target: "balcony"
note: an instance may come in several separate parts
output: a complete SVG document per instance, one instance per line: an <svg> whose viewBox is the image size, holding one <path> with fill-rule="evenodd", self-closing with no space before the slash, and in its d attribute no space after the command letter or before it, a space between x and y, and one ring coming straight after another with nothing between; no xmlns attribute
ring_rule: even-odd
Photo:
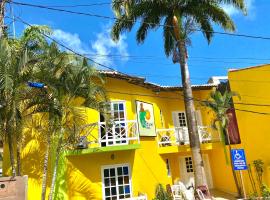
<svg viewBox="0 0 270 200"><path fill-rule="evenodd" d="M171 147L171 148L173 152L175 151L186 150L185 146L189 145L189 138L188 131L187 127L174 127L176 128L164 129L157 129L157 136L158 146L160 150L163 147ZM215 142L219 142L220 140L219 134L214 130L210 127L206 126L198 126L199 136L200 141L202 145L207 144L211 144ZM209 145L205 145L205 149L209 148Z"/></svg>
<svg viewBox="0 0 270 200"><path fill-rule="evenodd" d="M139 148L139 141L140 143L139 135L137 127L137 120L130 120L128 121L114 121L110 123L102 122L95 123L86 125L83 129L81 135L79 143L76 146L76 151L84 154L98 152L114 151L123 150L128 150L135 149Z"/></svg>

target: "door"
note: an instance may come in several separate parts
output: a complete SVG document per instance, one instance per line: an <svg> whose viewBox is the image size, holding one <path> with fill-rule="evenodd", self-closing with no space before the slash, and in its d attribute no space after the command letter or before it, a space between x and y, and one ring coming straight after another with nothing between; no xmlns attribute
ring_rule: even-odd
<svg viewBox="0 0 270 200"><path fill-rule="evenodd" d="M175 136L177 140L177 142L182 143L188 144L189 142L188 130L187 126L187 122L186 115L184 111L175 111L171 114L173 114L173 119L175 130Z"/></svg>
<svg viewBox="0 0 270 200"><path fill-rule="evenodd" d="M181 157L180 158L180 181L184 183L186 187L193 186L191 185L195 186L194 181L194 170L193 166L192 157L190 156L183 156ZM213 188L213 184L209 159L207 154L202 154L203 158L205 173L206 181L209 188L209 189Z"/></svg>
<svg viewBox="0 0 270 200"><path fill-rule="evenodd" d="M101 124L100 127L100 132L101 146L105 146L122 145L127 144L127 126L126 119L125 102L111 102L110 105L111 123L107 124L106 125L105 119L101 114L100 119Z"/></svg>

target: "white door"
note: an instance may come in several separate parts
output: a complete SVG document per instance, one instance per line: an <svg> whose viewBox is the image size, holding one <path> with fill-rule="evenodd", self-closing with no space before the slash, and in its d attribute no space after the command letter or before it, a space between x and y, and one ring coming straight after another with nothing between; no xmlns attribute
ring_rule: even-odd
<svg viewBox="0 0 270 200"><path fill-rule="evenodd" d="M191 185L195 186L194 181L194 171L193 164L191 156L184 156L180 157L180 180L187 186L185 187L193 186ZM209 159L207 154L203 154L203 158L205 173L206 181L209 188L209 189L213 188L213 184Z"/></svg>

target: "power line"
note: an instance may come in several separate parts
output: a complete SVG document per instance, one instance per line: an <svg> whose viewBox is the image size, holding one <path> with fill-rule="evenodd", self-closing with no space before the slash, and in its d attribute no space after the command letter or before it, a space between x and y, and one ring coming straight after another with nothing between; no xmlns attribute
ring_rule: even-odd
<svg viewBox="0 0 270 200"><path fill-rule="evenodd" d="M118 72L119 73L124 74L124 73L119 72L115 70L112 68L105 65L99 63L90 58L87 57L79 53L78 53L72 49L64 45L53 38L42 32L40 33L44 35L44 36L58 44L60 46L70 51L76 55L78 55L79 56L87 59L98 65L111 70L114 71ZM262 106L270 106L270 105L255 104L241 103L234 103L237 104L245 105ZM32 25L26 22L20 18L16 17L17 20L18 18L20 22L24 23L24 24L29 26L32 27ZM194 100L204 102L206 102L206 100L200 100L192 99ZM234 81L245 81L243 80L231 80ZM127 74L125 74L125 75L129 75ZM268 83L270 83L269 80ZM244 80L247 81L249 80ZM169 97L164 97L167 98ZM254 82L256 82L255 80ZM266 82L265 80L264 82Z"/></svg>
<svg viewBox="0 0 270 200"><path fill-rule="evenodd" d="M61 8L69 8L84 7L88 7L99 6L110 5L113 3L109 2L101 2L99 3L88 4L84 4L68 5L46 5L46 7L50 7Z"/></svg>
<svg viewBox="0 0 270 200"><path fill-rule="evenodd" d="M157 98L166 99L178 100L181 98L175 97L159 96L151 95L143 93L135 93L123 92L107 90L107 92L111 93L122 94L136 96L144 96ZM247 105L258 106L269 107L270 105L270 104L261 104L245 103L241 103L237 102L233 104L235 104ZM194 98L192 98L192 100L203 103L212 102L208 100L202 100ZM247 112L250 110L246 110L236 108L234 109ZM184 100L183 96L184 95L180 94L182 99L180 100ZM265 114L269 114L270 116L270 113L257 112L260 113ZM253 113L258 111L251 111Z"/></svg>
<svg viewBox="0 0 270 200"><path fill-rule="evenodd" d="M97 62L91 58L84 56L84 55L77 52L63 44L56 40L50 36L40 31L40 33L46 37L47 38L56 43L60 46L64 48L78 56L83 57L81 58L85 58L91 61L95 64L97 64L97 65L113 71L117 71L116 70L112 68ZM25 21L18 17L14 17L16 18L15 21L18 21L30 27L34 27L33 26Z"/></svg>
<svg viewBox="0 0 270 200"><path fill-rule="evenodd" d="M8 3L16 4L17 5L34 7L44 9L62 12L66 12L66 13L82 15L92 17L102 18L106 19L121 20L115 17L106 16L92 13L79 12L57 8L50 7L42 5L32 4L21 2L9 1ZM226 35L231 36L248 38L253 39L255 39L270 40L270 37L260 36L244 34L230 33L226 32L214 31L207 31L210 33L222 35ZM159 24L155 23L143 22L144 24L155 25L162 27L174 27L169 25ZM129 21L134 22L134 20L131 20L127 19L122 21ZM194 29L194 31L197 31L202 32L202 30L198 29Z"/></svg>

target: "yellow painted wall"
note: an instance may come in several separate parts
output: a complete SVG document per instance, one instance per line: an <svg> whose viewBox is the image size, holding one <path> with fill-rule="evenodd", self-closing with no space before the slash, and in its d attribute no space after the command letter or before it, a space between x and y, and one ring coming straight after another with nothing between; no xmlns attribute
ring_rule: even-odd
<svg viewBox="0 0 270 200"><path fill-rule="evenodd" d="M241 111L239 110L247 110L257 112L270 113L270 106L259 106L238 104L238 103L253 104L259 104L270 105L270 65L266 65L262 66L254 67L235 71L229 71L229 78L231 90L237 92L241 97L241 99L235 98L234 99L238 124L242 142L242 144L235 146L239 148L244 148L246 153L247 162L250 163L257 159L262 159L265 164L264 182L270 186L270 175L269 171L270 163L270 147L269 143L270 139L270 115L266 115L260 114ZM249 193L252 192L251 185L248 176L247 172L244 172L245 183Z"/></svg>
<svg viewBox="0 0 270 200"><path fill-rule="evenodd" d="M147 193L149 199L153 198L156 185L159 183L165 184L172 184L175 180L179 180L181 176L179 166L179 155L189 155L188 148L181 153L161 154L158 153L158 147L156 137L140 137L141 148L136 150L131 150L112 152L107 152L76 156L68 156L67 171L68 169L67 178L68 194L70 199L102 199L101 176L101 166L114 164L129 163L132 171L132 187L133 195L136 196L140 193ZM180 92L163 92L157 93L153 92L149 89L129 83L127 81L110 78L108 78L106 85L108 92L109 99L112 101L122 100L126 101L127 120L136 120L136 109L135 100L139 100L152 103L154 107L155 122L156 128L172 128L173 126L172 111L184 111L184 107L183 98ZM41 135L36 133L36 130L31 130L26 141L27 145L23 148L23 174L29 174L29 200L34 200L40 198L42 169L43 163L43 157L45 150L44 142L42 142ZM196 100L195 104L196 110L201 110L203 122L204 125L210 125L214 115L207 109L203 107ZM99 114L91 110L87 110L87 119L88 123L99 122ZM209 94L210 90L196 90L194 93L194 99L207 99ZM214 181L218 186L220 179L225 178L212 168L212 173ZM165 160L167 157L170 161L172 175L168 178L167 173ZM208 149L208 153L211 165L216 166L215 155ZM161 120L160 109L162 112L164 124L162 127ZM94 136L98 137L98 129L95 129ZM217 152L217 155L223 156L222 153ZM114 153L114 159L110 156ZM91 134L88 139L91 139Z"/></svg>

